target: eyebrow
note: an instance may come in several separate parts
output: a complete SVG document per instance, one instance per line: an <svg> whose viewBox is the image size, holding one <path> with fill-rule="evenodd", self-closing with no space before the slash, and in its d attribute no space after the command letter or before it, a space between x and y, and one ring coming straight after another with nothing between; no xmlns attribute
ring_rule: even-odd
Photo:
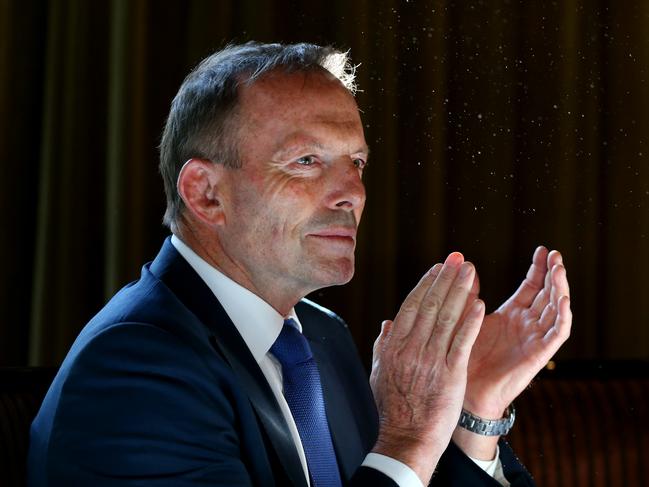
<svg viewBox="0 0 649 487"><path fill-rule="evenodd" d="M281 144L279 149L274 155L280 157L290 155L295 152L300 151L314 149L312 150L320 151L324 150L324 146L316 140L311 139L299 141L297 140L288 143L288 146L285 142Z"/></svg>
<svg viewBox="0 0 649 487"><path fill-rule="evenodd" d="M298 136L294 134L289 136L279 145L279 149L274 153L273 158L284 157L298 151L308 150L323 151L326 147L317 140L310 137ZM351 153L362 153L369 157L370 149L366 144Z"/></svg>

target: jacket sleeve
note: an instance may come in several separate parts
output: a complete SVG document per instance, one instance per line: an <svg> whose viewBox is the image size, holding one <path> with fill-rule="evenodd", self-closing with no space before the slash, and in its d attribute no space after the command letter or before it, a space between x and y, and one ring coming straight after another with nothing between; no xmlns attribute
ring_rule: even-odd
<svg viewBox="0 0 649 487"><path fill-rule="evenodd" d="M375 469L361 466L355 472L349 483L349 487L399 487L399 485L391 479L391 478Z"/></svg>
<svg viewBox="0 0 649 487"><path fill-rule="evenodd" d="M486 473L458 448L452 441L441 458L436 471L429 485L433 487L461 487L470 486L501 487L501 484ZM535 485L531 476L524 466L520 463L507 443L502 439L499 443L501 461L505 476L510 483L511 487L534 487Z"/></svg>
<svg viewBox="0 0 649 487"><path fill-rule="evenodd" d="M481 486L488 487L501 487L501 485L481 469L458 448L452 441L441 458L437 469L428 487L477 487ZM535 485L529 473L516 458L510 447L504 440L499 443L501 453L500 457L505 475L512 487L534 487ZM398 484L385 475L371 468L360 467L351 480L349 485L355 487L375 486L400 487Z"/></svg>

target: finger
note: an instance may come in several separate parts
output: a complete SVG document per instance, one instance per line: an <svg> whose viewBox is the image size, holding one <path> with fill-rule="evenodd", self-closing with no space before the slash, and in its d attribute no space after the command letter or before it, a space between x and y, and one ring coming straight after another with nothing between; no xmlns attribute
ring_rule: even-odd
<svg viewBox="0 0 649 487"><path fill-rule="evenodd" d="M533 302L530 308L534 316L539 316L543 311L547 305L550 301L550 296L551 292L550 288L549 279L548 280L548 289L544 288L541 292L538 293Z"/></svg>
<svg viewBox="0 0 649 487"><path fill-rule="evenodd" d="M477 299L479 295L480 287L479 277L477 271L475 271L473 284L471 290L467 299L467 304L464 309L463 313L459 321L463 321L466 317L470 309L470 305Z"/></svg>
<svg viewBox="0 0 649 487"><path fill-rule="evenodd" d="M558 301L561 296L570 296L570 292L567 277L566 268L561 264L557 264L552 268L550 280L551 282L551 299L555 306L558 306Z"/></svg>
<svg viewBox="0 0 649 487"><path fill-rule="evenodd" d="M544 337L549 343L552 348L556 351L563 342L569 337L572 324L572 313L570 307L570 297L563 295L558 302L558 313L553 327L550 328Z"/></svg>
<svg viewBox="0 0 649 487"><path fill-rule="evenodd" d="M545 334L555 323L558 313L557 309L553 303L549 302L542 311L541 315L538 321L538 326Z"/></svg>
<svg viewBox="0 0 649 487"><path fill-rule="evenodd" d="M523 307L529 307L539 292L544 286L544 280L547 269L547 262L548 250L543 246L539 246L535 251L532 259L532 263L523 281L511 298Z"/></svg>
<svg viewBox="0 0 649 487"><path fill-rule="evenodd" d="M536 315L540 315L550 299L551 287L551 274L549 269L545 275L544 282L544 286L542 290L538 293L534 299L534 301L530 307L531 310L535 312Z"/></svg>
<svg viewBox="0 0 649 487"><path fill-rule="evenodd" d="M570 305L570 296L565 295L560 298L558 308L559 310L559 314L557 318L556 329L557 327L557 332L562 344L569 336L571 331L572 321L572 313Z"/></svg>
<svg viewBox="0 0 649 487"><path fill-rule="evenodd" d="M449 255L437 275L434 281L428 288L419 303L415 318L408 330L420 344L427 342L439 311L449 289L459 270L464 258L461 253L455 252Z"/></svg>
<svg viewBox="0 0 649 487"><path fill-rule="evenodd" d="M550 287L549 292L545 288L542 292L543 299L535 300L532 310L541 314L539 322L540 326L546 329L552 326L558 312L558 303L561 296L569 296L569 290L565 273L565 268L560 264L554 266L548 274L548 282Z"/></svg>
<svg viewBox="0 0 649 487"><path fill-rule="evenodd" d="M434 283L442 268L443 264L438 263L426 272L412 291L411 291L402 304L395 320L396 323L392 326L394 332L404 336L410 333L423 298L430 287Z"/></svg>
<svg viewBox="0 0 649 487"><path fill-rule="evenodd" d="M475 272L474 266L469 262L464 262L460 267L459 271L453 281L443 302L434 320L428 340L427 346L432 348L439 353L447 354L453 336L456 332L456 329L467 303L468 296L473 284Z"/></svg>
<svg viewBox="0 0 649 487"><path fill-rule="evenodd" d="M550 270L556 265L564 264L563 263L562 256L560 252L556 250L551 250L547 255L547 269Z"/></svg>
<svg viewBox="0 0 649 487"><path fill-rule="evenodd" d="M452 366L468 364L470 355L473 345L479 334L485 313L485 305L483 301L478 299L469 306L469 310L465 318L457 330L448 350L447 357L447 362Z"/></svg>
<svg viewBox="0 0 649 487"><path fill-rule="evenodd" d="M536 296L530 308L536 316L540 315L551 300L552 300L556 308L556 300L562 294L556 295L552 294L553 290L552 271L557 265L561 265L562 259L561 255L558 251L554 250L548 254L547 262L550 266L545 274L544 287L542 291Z"/></svg>
<svg viewBox="0 0 649 487"><path fill-rule="evenodd" d="M477 271L475 271L474 274L474 278L471 289L469 294L469 298L470 302L471 302L475 301L478 297L480 290L480 284L479 277Z"/></svg>

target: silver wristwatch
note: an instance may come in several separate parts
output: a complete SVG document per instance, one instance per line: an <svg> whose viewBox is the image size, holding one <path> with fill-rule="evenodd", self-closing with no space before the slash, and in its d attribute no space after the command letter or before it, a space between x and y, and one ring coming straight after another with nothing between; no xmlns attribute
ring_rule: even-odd
<svg viewBox="0 0 649 487"><path fill-rule="evenodd" d="M505 435L509 432L513 425L515 420L515 409L512 403L505 411L503 419L494 420L484 419L474 415L467 410L463 409L458 422L458 425L474 433L487 436L498 436Z"/></svg>

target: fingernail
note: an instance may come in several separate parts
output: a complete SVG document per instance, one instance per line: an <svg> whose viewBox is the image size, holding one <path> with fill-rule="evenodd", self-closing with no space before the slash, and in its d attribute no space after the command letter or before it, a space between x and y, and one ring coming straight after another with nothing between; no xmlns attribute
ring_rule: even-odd
<svg viewBox="0 0 649 487"><path fill-rule="evenodd" d="M457 267L463 262L464 258L462 254L458 252L452 252L447 258L445 262L445 264L450 265L448 266Z"/></svg>

